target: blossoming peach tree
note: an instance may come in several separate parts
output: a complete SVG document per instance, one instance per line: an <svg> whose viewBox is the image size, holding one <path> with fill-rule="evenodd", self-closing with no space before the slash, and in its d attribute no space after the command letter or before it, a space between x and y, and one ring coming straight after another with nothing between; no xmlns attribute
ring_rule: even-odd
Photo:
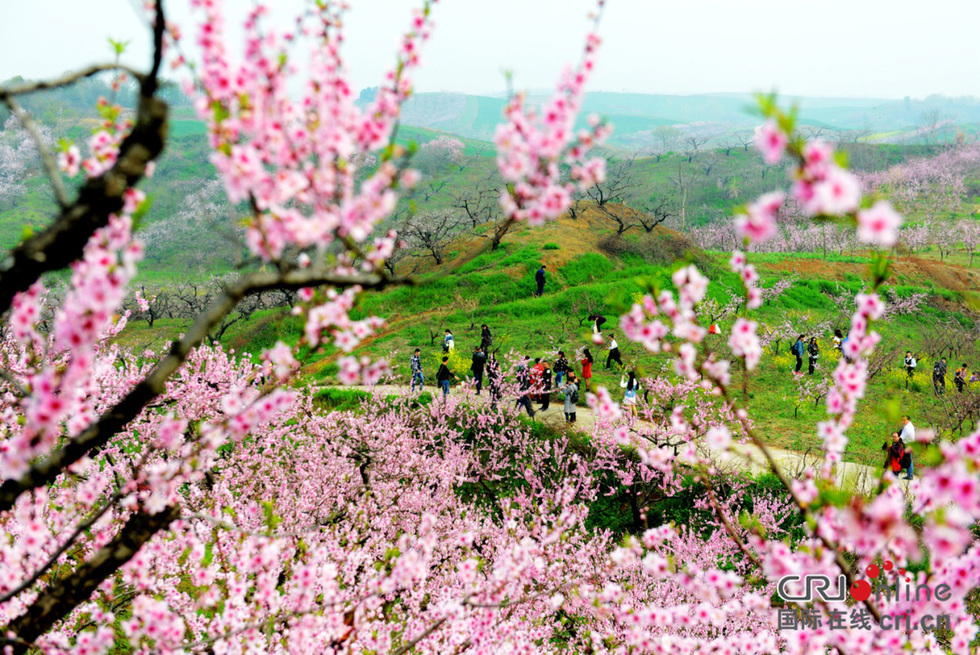
<svg viewBox="0 0 980 655"><path fill-rule="evenodd" d="M4 313L0 369L0 641L9 653L208 652L468 653L893 652L902 648L967 653L977 630L969 602L980 562L972 527L979 512L980 433L937 447L934 464L913 484L915 527L906 518L908 500L898 486L884 484L869 498L840 490L834 473L866 386L866 359L879 341L873 325L886 310L878 291L887 279L887 259L877 258L867 291L856 298L849 341L826 397L828 419L817 426L826 451L821 468L793 480L771 458L731 380L730 363L710 346L701 310L709 282L693 265L676 270L673 290L652 290L620 320L626 336L651 351L674 353L674 377L649 380L641 420L627 422L605 388L587 397L598 418L585 443L568 436L540 437L517 420L513 400L522 390L502 383L500 401L483 405L376 400L355 412L321 413L307 393L291 388L305 356L328 344L342 351L339 376L347 383L377 383L388 368L352 354L384 321L350 316L360 294L411 281L387 275L384 263L400 242L381 225L418 176L393 136L432 23L433 0L414 13L392 70L367 108L355 105L341 55L345 6L315 2L285 34L266 26L267 5L256 5L245 20L243 52L231 47L220 1L197 0L199 23L190 46L159 0L147 7L154 41L153 63L145 73L110 62L53 80L0 87L0 98L35 141L58 207L50 225L12 250L0 265L0 308ZM248 208L246 239L254 260L165 352L126 352L112 342L127 322L121 309L143 253L132 219L145 199L137 187L166 145L167 106L157 93L164 56L189 75L228 199ZM588 155L610 128L598 119L576 132L574 125L600 41L592 30L580 63L564 72L554 97L539 110L515 95L495 138L507 221L540 224L565 212L573 193L603 179L602 161ZM794 159L792 196L815 220L850 223L870 246L893 246L901 219L885 202L864 202L856 179L836 162L831 146L795 137L792 117L765 98L766 122L756 140L767 161ZM134 118L103 102L102 121L83 149L68 143L55 155L17 98L103 72L131 76L139 87ZM205 343L207 335L243 298L272 289L294 290L304 327L294 346L278 343L253 363ZM776 623L775 592L784 575L796 576L780 593L799 592L804 574L844 576L850 589L861 589L855 574L886 558L921 584L951 589L947 596L799 600L808 620L790 627ZM763 354L751 312L764 301L758 273L743 252L735 251L730 261L745 287L728 343L744 370L754 370ZM771 462L783 492L756 493L724 472L737 440L752 440ZM701 484L690 525L651 524L640 496L679 494L689 473ZM736 226L744 244L762 243L775 232L786 196L772 193L749 205ZM589 522L595 501L625 491L634 502L634 524L621 539ZM949 615L951 629L939 634L888 629L887 617ZM55 302L43 276L70 267L69 290ZM859 612L867 621L829 626L842 612ZM78 179L73 199L62 175Z"/></svg>

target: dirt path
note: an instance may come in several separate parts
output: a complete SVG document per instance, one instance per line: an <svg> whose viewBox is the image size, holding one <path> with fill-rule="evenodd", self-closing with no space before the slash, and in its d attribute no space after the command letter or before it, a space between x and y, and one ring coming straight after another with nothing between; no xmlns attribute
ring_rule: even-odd
<svg viewBox="0 0 980 655"><path fill-rule="evenodd" d="M728 454L710 450L706 444L701 444L698 449L717 463L718 468L723 470L731 468L755 474L768 472L770 467L761 450L752 443L738 443L733 446L734 454ZM878 468L851 462L842 462L836 468L836 479L839 487L867 494L871 493L878 485L882 471ZM768 450L780 469L792 477L801 477L806 470L818 468L822 465L822 457L769 446ZM568 427L564 417L562 401L553 401L547 411L539 411L539 403L533 403L535 414L534 419L557 429L564 430ZM575 428L590 434L596 423L595 413L588 407L577 407ZM486 402L486 394L477 397L469 388L457 386L452 389L452 397L458 401L470 404L482 404ZM409 386L380 385L375 387L345 387L397 396L406 396L410 394ZM428 385L425 389L435 397L439 397L439 390ZM908 489L910 482L900 478L900 483Z"/></svg>

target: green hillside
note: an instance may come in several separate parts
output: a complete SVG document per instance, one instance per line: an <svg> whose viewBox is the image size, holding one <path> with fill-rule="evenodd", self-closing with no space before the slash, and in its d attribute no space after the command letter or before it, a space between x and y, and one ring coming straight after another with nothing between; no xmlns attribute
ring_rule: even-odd
<svg viewBox="0 0 980 655"><path fill-rule="evenodd" d="M378 315L388 319L384 331L357 350L361 354L390 360L400 381L408 383L408 360L415 347L422 348L425 370L430 380L439 362L442 331L448 327L455 334L457 349L450 366L463 378L469 368L468 354L479 341L480 324L487 323L495 333L494 346L501 357L512 351L552 359L559 348L570 354L590 345L598 362L604 362L604 347L591 345L587 314L598 310L611 320L607 327L615 330L618 316L647 289L671 289L670 275L677 267L693 261L713 279L708 296L723 304L739 289L739 281L727 268L728 253L698 252L682 235L659 228L651 234L632 233L610 254L613 231L598 212L588 210L575 219L565 217L540 229L525 228L507 237L500 251L488 252L481 239L461 238L451 246L452 261L421 273L426 284L367 295L358 307L358 316ZM931 259L901 258L894 263L887 293L900 297L925 293L925 303L914 313L892 317L878 327L884 338L879 350L887 355L874 375L851 436L845 459L877 466L881 444L898 423L899 413L908 412L920 428L930 424L947 431L955 425L949 407L956 402L949 367L948 396L935 399L928 379L935 355L931 332L940 324L972 325L971 289L980 288L980 270ZM859 255L852 258L782 255L753 255L766 287L788 276L794 281L787 291L756 312L763 333L773 330L780 340L769 345L761 367L744 378L743 370L734 373L733 388L741 389L745 380L761 432L772 444L801 452L820 444L812 426L825 415L821 396L807 395L792 373L793 359L787 352L796 330L805 331L821 323L846 330L848 317L836 302L862 291L870 258ZM298 319L287 316L284 309L263 312L229 329L222 341L228 347L253 354L281 339L291 341L300 332ZM618 336L625 363L643 376L673 376L670 355L649 353ZM303 384L335 384L337 353L328 352L308 363ZM134 324L124 335L124 343L144 345L180 328L178 322L160 321L151 332L145 324ZM829 328L817 335L822 352L811 387L827 379L836 364ZM605 372L598 364L593 384L607 386L616 398L621 398L619 371ZM900 359L907 348L919 357L919 374L908 386ZM534 272L542 262L547 265L548 281L544 297L532 297ZM709 337L709 345L721 355L730 355L724 337ZM979 362L975 343L964 345L956 356ZM731 317L719 322L723 335L733 322Z"/></svg>

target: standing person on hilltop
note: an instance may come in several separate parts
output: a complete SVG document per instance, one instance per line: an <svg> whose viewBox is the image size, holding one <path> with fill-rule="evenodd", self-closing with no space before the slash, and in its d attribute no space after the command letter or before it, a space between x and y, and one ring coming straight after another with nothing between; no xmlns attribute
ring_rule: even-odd
<svg viewBox="0 0 980 655"><path fill-rule="evenodd" d="M538 297L542 296L545 284L546 277L545 270L546 266L542 264L535 274L535 278L537 286L537 289L534 295Z"/></svg>
<svg viewBox="0 0 980 655"><path fill-rule="evenodd" d="M420 349L416 348L410 361L411 375L411 391L414 392L416 383L417 381L420 389L424 386L424 377L423 373L420 353L421 353Z"/></svg>
<svg viewBox="0 0 980 655"><path fill-rule="evenodd" d="M917 364L916 358L912 355L911 351L906 351L904 362L904 366L907 374L906 385L907 389L913 380L913 378Z"/></svg>
<svg viewBox="0 0 980 655"><path fill-rule="evenodd" d="M954 372L954 381L958 393L963 393L967 381L968 373L967 364L963 363L961 367Z"/></svg>
<svg viewBox="0 0 980 655"><path fill-rule="evenodd" d="M562 386L565 375L571 372L568 361L564 352L560 350L558 353L558 357L554 366L554 370L556 381L556 386Z"/></svg>
<svg viewBox="0 0 980 655"><path fill-rule="evenodd" d="M816 337L811 337L811 338L807 346L808 360L808 374L812 376L815 371L815 365L819 356L819 347L817 343Z"/></svg>
<svg viewBox="0 0 980 655"><path fill-rule="evenodd" d="M443 356L441 365L437 373L437 380L443 392L444 398L448 398L450 390L450 379L454 378L459 382L459 377L454 374L448 367L448 356Z"/></svg>
<svg viewBox="0 0 980 655"><path fill-rule="evenodd" d="M486 371L488 383L488 388L492 409L496 410L501 393L501 373L499 365L494 354L490 353L486 366Z"/></svg>
<svg viewBox="0 0 980 655"><path fill-rule="evenodd" d="M945 394L945 377L947 373L947 361L945 357L943 357L934 364L932 376L934 388L934 392L936 396L941 396Z"/></svg>
<svg viewBox="0 0 980 655"><path fill-rule="evenodd" d="M485 353L489 353L491 349L492 345L492 336L490 330L486 324L481 325L481 342L480 346L481 350Z"/></svg>
<svg viewBox="0 0 980 655"><path fill-rule="evenodd" d="M585 347L583 351L583 358L579 361L582 365L582 383L581 387L591 393L592 367L594 360L589 348Z"/></svg>
<svg viewBox="0 0 980 655"><path fill-rule="evenodd" d="M448 354L450 352L455 348L454 338L452 334L450 329L446 329L444 338L443 347L443 352Z"/></svg>
<svg viewBox="0 0 980 655"><path fill-rule="evenodd" d="M610 332L610 339L609 352L605 366L605 371L610 369L611 362L615 362L619 364L620 368L623 368L623 363L621 359L621 354L619 348L618 343L615 339L614 335Z"/></svg>
<svg viewBox="0 0 980 655"><path fill-rule="evenodd" d="M803 360L805 349L804 343L805 335L801 334L791 348L791 352L796 358L795 373L800 373L802 368Z"/></svg>
<svg viewBox="0 0 980 655"><path fill-rule="evenodd" d="M531 418L535 417L529 396L531 388L531 376L527 366L528 360L528 356L523 356L518 365L516 374L519 390L519 394L516 404L517 407L524 407Z"/></svg>
<svg viewBox="0 0 980 655"><path fill-rule="evenodd" d="M592 315L588 316L588 320L593 321L593 334L601 334L601 327L607 320L605 317L597 314Z"/></svg>
<svg viewBox="0 0 980 655"><path fill-rule="evenodd" d="M560 388L565 395L564 400L564 411L566 422L571 423L576 422L576 407L578 400L578 387L574 372L569 372L567 381L565 385Z"/></svg>
<svg viewBox="0 0 980 655"><path fill-rule="evenodd" d="M487 358L486 354L482 351L480 346L475 346L473 356L472 354L471 369L476 382L476 395L480 395L485 365Z"/></svg>
<svg viewBox="0 0 980 655"><path fill-rule="evenodd" d="M552 391L552 369L547 361L542 360L541 364L543 368L541 380L542 385L541 404L540 411L547 411L550 406L550 398Z"/></svg>

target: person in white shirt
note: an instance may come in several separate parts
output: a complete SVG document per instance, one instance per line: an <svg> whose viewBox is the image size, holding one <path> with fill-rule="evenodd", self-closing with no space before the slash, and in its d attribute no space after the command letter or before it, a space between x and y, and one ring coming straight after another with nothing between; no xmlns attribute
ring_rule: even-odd
<svg viewBox="0 0 980 655"><path fill-rule="evenodd" d="M614 337L610 335L609 353L605 367L606 371L610 369L611 362L617 362L621 368L624 366L622 360L618 344Z"/></svg>
<svg viewBox="0 0 980 655"><path fill-rule="evenodd" d="M910 444L916 441L916 434L914 426L910 420L908 415L902 417L902 429L900 433L900 437L905 444Z"/></svg>
<svg viewBox="0 0 980 655"><path fill-rule="evenodd" d="M906 388L908 388L909 384L912 380L918 363L910 351L907 351L904 359L904 365L907 375Z"/></svg>

